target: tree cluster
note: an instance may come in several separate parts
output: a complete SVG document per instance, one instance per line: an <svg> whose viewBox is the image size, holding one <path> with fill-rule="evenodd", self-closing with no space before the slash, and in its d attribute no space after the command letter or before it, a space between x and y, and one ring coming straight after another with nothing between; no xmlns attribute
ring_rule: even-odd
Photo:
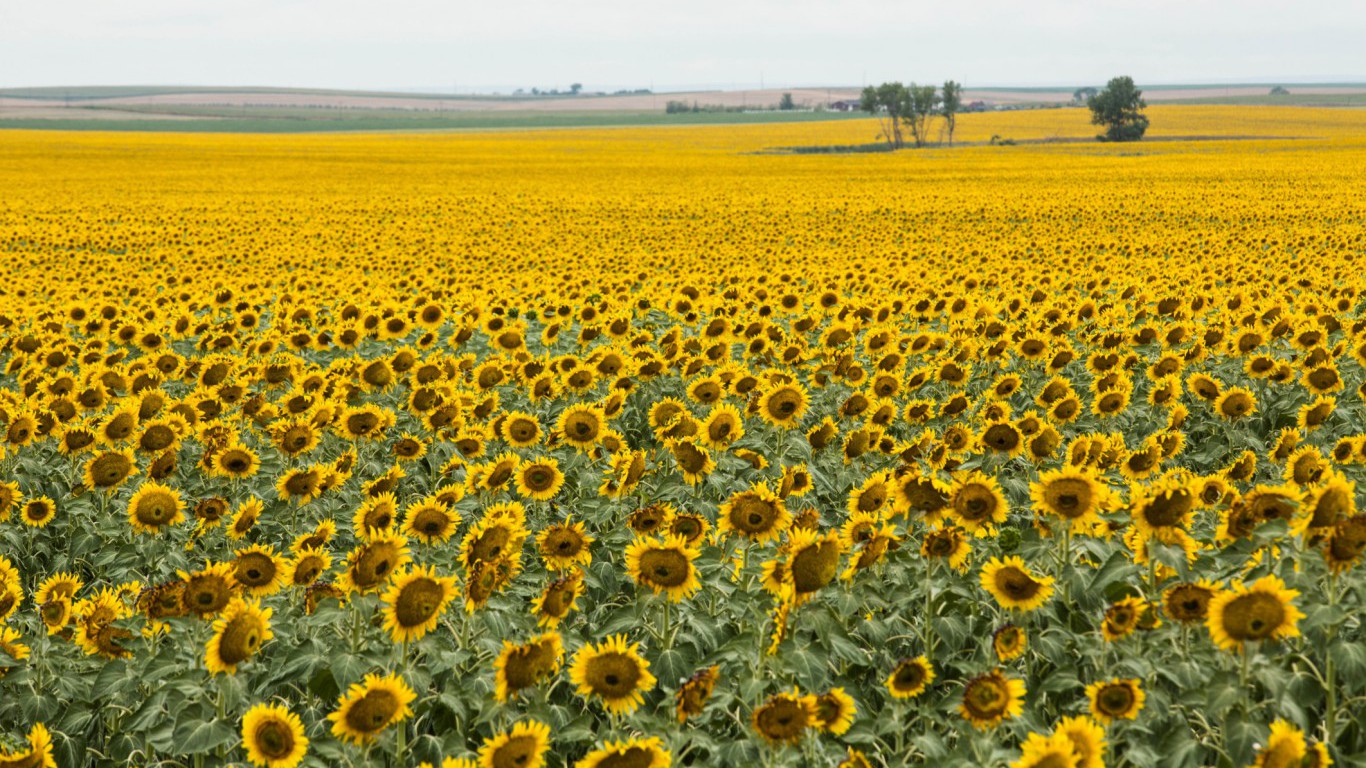
<svg viewBox="0 0 1366 768"><path fill-rule="evenodd" d="M915 147L922 147L928 141L932 120L937 117L944 121L943 129L951 146L957 117L962 107L962 86L951 79L940 89L932 85L904 84L900 82L886 82L878 86L865 86L860 99L860 109L877 117L882 125L882 136L893 149L903 147L908 135Z"/></svg>

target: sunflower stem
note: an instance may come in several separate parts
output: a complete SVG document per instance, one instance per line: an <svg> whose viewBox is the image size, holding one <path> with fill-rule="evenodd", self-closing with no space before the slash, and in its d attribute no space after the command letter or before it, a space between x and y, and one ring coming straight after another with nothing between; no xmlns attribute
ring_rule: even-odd
<svg viewBox="0 0 1366 768"><path fill-rule="evenodd" d="M667 595L663 595L662 645L665 651L671 650L672 641L671 622L671 601Z"/></svg>
<svg viewBox="0 0 1366 768"><path fill-rule="evenodd" d="M1326 656L1324 676L1325 680L1325 708L1324 723L1326 736L1324 741L1331 746L1334 742L1337 706L1336 683L1336 668L1332 645L1336 635L1337 625L1334 619L1327 629L1325 646ZM1330 571L1328 578L1327 603L1331 613L1337 602L1337 574Z"/></svg>
<svg viewBox="0 0 1366 768"><path fill-rule="evenodd" d="M933 623L933 588L936 564L934 558L927 558L926 578L924 586L924 609L922 642L927 658L933 658L936 638Z"/></svg>

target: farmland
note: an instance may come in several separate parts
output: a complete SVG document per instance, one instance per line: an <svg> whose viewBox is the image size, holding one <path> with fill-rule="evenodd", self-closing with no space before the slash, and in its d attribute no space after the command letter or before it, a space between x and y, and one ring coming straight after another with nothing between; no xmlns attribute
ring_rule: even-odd
<svg viewBox="0 0 1366 768"><path fill-rule="evenodd" d="M1366 761L1366 654L1360 618L1366 527L1355 484L1366 476L1366 329L1359 262L1366 254L1366 112L1311 107L1152 106L1151 142L1101 146L1081 109L962 115L955 147L877 154L789 155L777 149L876 142L874 120L393 134L299 135L5 131L0 146L0 424L0 732L0 765L43 765L661 766L1322 766Z"/></svg>

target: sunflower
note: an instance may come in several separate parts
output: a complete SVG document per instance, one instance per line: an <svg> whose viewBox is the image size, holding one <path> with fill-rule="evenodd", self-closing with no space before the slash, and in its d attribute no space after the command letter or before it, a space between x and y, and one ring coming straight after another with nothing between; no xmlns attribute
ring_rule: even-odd
<svg viewBox="0 0 1366 768"><path fill-rule="evenodd" d="M271 595L278 591L285 581L285 565L272 546L253 545L247 548L236 551L233 565L235 579L250 595L260 597Z"/></svg>
<svg viewBox="0 0 1366 768"><path fill-rule="evenodd" d="M626 548L625 557L627 571L638 585L649 587L656 594L665 594L670 601L679 602L701 587L694 562L700 555L700 550L691 547L682 536L672 535L658 539L637 538Z"/></svg>
<svg viewBox="0 0 1366 768"><path fill-rule="evenodd" d="M793 529L785 546L787 553L783 580L784 590L796 604L800 604L835 579L839 571L839 562L842 552L841 541L837 532L831 531L822 534L806 529Z"/></svg>
<svg viewBox="0 0 1366 768"><path fill-rule="evenodd" d="M669 534L680 536L691 546L699 544L706 536L710 529L711 525L707 518L703 514L682 512L674 515L667 525L666 529Z"/></svg>
<svg viewBox="0 0 1366 768"><path fill-rule="evenodd" d="M854 699L846 693L842 687L837 687L816 698L816 721L819 729L824 733L836 736L840 736L849 730L857 713L857 709Z"/></svg>
<svg viewBox="0 0 1366 768"><path fill-rule="evenodd" d="M691 486L695 486L715 470L716 465L709 451L705 448L688 439L669 439L665 444L682 475L684 482Z"/></svg>
<svg viewBox="0 0 1366 768"><path fill-rule="evenodd" d="M396 497L391 493L385 493L364 499L353 514L353 529L358 538L364 541L373 541L376 537L391 533L395 526L398 511Z"/></svg>
<svg viewBox="0 0 1366 768"><path fill-rule="evenodd" d="M1183 624L1204 623L1208 617L1210 603L1218 593L1219 587L1213 583L1202 579L1196 582L1182 582L1167 588L1163 594L1163 602L1164 610L1170 618Z"/></svg>
<svg viewBox="0 0 1366 768"><path fill-rule="evenodd" d="M1051 597L1053 590L1053 577L1035 576L1019 556L1008 556L1004 560L998 557L994 558L983 567L980 577L980 585L994 597L1001 607L1029 612L1038 608Z"/></svg>
<svg viewBox="0 0 1366 768"><path fill-rule="evenodd" d="M365 594L377 591L387 585L394 573L410 561L406 538L393 534L381 534L369 542L358 545L348 556L346 564L337 585L347 592L358 592Z"/></svg>
<svg viewBox="0 0 1366 768"><path fill-rule="evenodd" d="M1132 634L1138 627L1144 612L1150 607L1142 598L1130 596L1119 600L1108 606L1103 619L1101 628L1104 639L1108 641L1114 641Z"/></svg>
<svg viewBox="0 0 1366 768"><path fill-rule="evenodd" d="M1256 410L1257 403L1255 395L1248 389L1241 387L1231 387L1218 396L1214 403L1214 410L1222 420L1233 421L1252 415Z"/></svg>
<svg viewBox="0 0 1366 768"><path fill-rule="evenodd" d="M479 768L542 768L545 763L545 754L550 745L550 726L533 720L516 723L510 730L501 731L484 741L478 752Z"/></svg>
<svg viewBox="0 0 1366 768"><path fill-rule="evenodd" d="M43 723L35 723L26 736L28 743L27 749L13 752L6 750L0 751L0 766L19 768L58 768L53 752L53 744L50 733Z"/></svg>
<svg viewBox="0 0 1366 768"><path fill-rule="evenodd" d="M782 500L763 483L759 483L748 490L735 493L720 507L718 528L721 533L736 532L756 543L763 543L778 536L791 523L791 517Z"/></svg>
<svg viewBox="0 0 1366 768"><path fill-rule="evenodd" d="M558 462L553 458L545 457L523 463L515 470L515 480L517 491L522 497L542 501L547 501L554 497L564 485L564 474L558 469Z"/></svg>
<svg viewBox="0 0 1366 768"><path fill-rule="evenodd" d="M384 729L413 715L410 705L417 696L397 674L383 676L373 673L367 675L362 682L354 684L340 699L337 710L326 716L333 724L331 730L334 737L358 746L364 746L375 740Z"/></svg>
<svg viewBox="0 0 1366 768"><path fill-rule="evenodd" d="M18 506L22 498L18 483L12 481L5 483L0 483L0 522L7 521L13 513L14 509Z"/></svg>
<svg viewBox="0 0 1366 768"><path fill-rule="evenodd" d="M1022 751L1021 757L1011 763L1009 768L1079 768L1079 756L1076 752L1073 742L1063 733L1048 735L1029 733L1021 747Z"/></svg>
<svg viewBox="0 0 1366 768"><path fill-rule="evenodd" d="M455 532L460 522L460 514L448 505L430 497L409 507L405 512L401 533L429 545L447 542Z"/></svg>
<svg viewBox="0 0 1366 768"><path fill-rule="evenodd" d="M835 768L873 768L873 764L868 758L865 753L852 747L848 747L846 756Z"/></svg>
<svg viewBox="0 0 1366 768"><path fill-rule="evenodd" d="M73 608L76 618L76 630L74 641L86 654L111 660L131 658L134 652L122 646L121 642L133 638L132 632L115 625L115 622L129 617L130 612L116 590L105 589L89 600L79 601Z"/></svg>
<svg viewBox="0 0 1366 768"><path fill-rule="evenodd" d="M1323 539L1321 552L1331 572L1337 574L1345 571L1357 564L1366 548L1366 516L1356 515L1339 521L1331 528Z"/></svg>
<svg viewBox="0 0 1366 768"><path fill-rule="evenodd" d="M515 644L504 639L502 651L495 662L495 698L501 704L513 698L523 689L528 688L555 674L560 666L564 651L559 633L552 631L535 636L525 644Z"/></svg>
<svg viewBox="0 0 1366 768"><path fill-rule="evenodd" d="M295 551L294 559L288 562L281 571L281 580L286 584L297 587L306 587L311 585L330 569L332 562L332 558L326 551L319 549L302 548Z"/></svg>
<svg viewBox="0 0 1366 768"><path fill-rule="evenodd" d="M1145 694L1138 679L1116 679L1091 683L1086 689L1091 715L1102 724L1108 725L1119 719L1135 719L1144 706Z"/></svg>
<svg viewBox="0 0 1366 768"><path fill-rule="evenodd" d="M256 473L260 465L260 461L255 452L248 448L239 444L232 444L214 457L213 470L212 474L233 479L242 479L250 477Z"/></svg>
<svg viewBox="0 0 1366 768"><path fill-rule="evenodd" d="M758 411L761 417L772 425L786 429L793 428L807 409L808 399L807 392L797 383L787 383L770 387L758 400Z"/></svg>
<svg viewBox="0 0 1366 768"><path fill-rule="evenodd" d="M217 614L229 605L233 598L237 596L239 588L235 575L235 569L232 563L210 563L200 570L193 573L178 572L178 576L185 584L182 594L182 602L184 610L201 618L206 618Z"/></svg>
<svg viewBox="0 0 1366 768"><path fill-rule="evenodd" d="M923 656L905 659L900 661L885 680L885 684L892 697L901 699L917 697L922 694L935 679L935 672L927 657Z"/></svg>
<svg viewBox="0 0 1366 768"><path fill-rule="evenodd" d="M771 744L797 744L808 728L819 724L816 697L809 695L803 696L794 691L793 693L780 693L769 697L764 704L754 710L752 717L752 724L756 732Z"/></svg>
<svg viewBox="0 0 1366 768"><path fill-rule="evenodd" d="M952 487L932 476L923 476L911 470L894 481L894 510L899 513L920 512L928 525L937 524L949 507Z"/></svg>
<svg viewBox="0 0 1366 768"><path fill-rule="evenodd" d="M877 473L867 477L860 486L851 490L848 497L846 508L851 515L859 513L878 514L882 513L886 508L890 508L894 493L894 486L888 476L883 473Z"/></svg>
<svg viewBox="0 0 1366 768"><path fill-rule="evenodd" d="M542 434L538 419L530 413L515 411L505 415L501 427L501 435L512 447L525 448L534 445L540 441Z"/></svg>
<svg viewBox="0 0 1366 768"><path fill-rule="evenodd" d="M548 570L557 571L566 571L577 567L586 568L592 561L591 545L596 539L585 532L585 523L568 520L549 526L538 533L536 539L537 548Z"/></svg>
<svg viewBox="0 0 1366 768"><path fill-rule="evenodd" d="M584 593L583 573L579 571L574 571L546 585L540 596L534 598L531 611L537 618L538 626L554 628L575 608L577 599Z"/></svg>
<svg viewBox="0 0 1366 768"><path fill-rule="evenodd" d="M74 599L76 594L84 585L84 581L76 574L63 571L52 575L43 581L35 593L34 598L36 603L41 604L54 599L63 599L70 600ZM0 562L0 581L5 581L4 572L5 574L4 562Z"/></svg>
<svg viewBox="0 0 1366 768"><path fill-rule="evenodd" d="M253 528L264 510L264 505L260 499L254 496L241 503L231 516L226 532L229 539L240 540Z"/></svg>
<svg viewBox="0 0 1366 768"><path fill-rule="evenodd" d="M1041 473L1038 482L1030 484L1030 495L1036 513L1044 512L1069 522L1073 532L1088 531L1101 522L1100 515L1110 504L1109 488L1089 470L1072 467L1064 467L1058 470Z"/></svg>
<svg viewBox="0 0 1366 768"><path fill-rule="evenodd" d="M132 450L126 448L119 450L108 450L95 455L86 462L84 470L84 482L87 487L111 491L137 471L136 461Z"/></svg>
<svg viewBox="0 0 1366 768"><path fill-rule="evenodd" d="M575 763L575 768L669 768L672 758L657 736L647 738L634 738L627 741L609 742L599 749L594 750Z"/></svg>
<svg viewBox="0 0 1366 768"><path fill-rule="evenodd" d="M709 415L701 424L699 430L699 438L705 447L714 451L724 451L732 444L743 437L745 433L743 417L737 408L727 403L722 403L713 407Z"/></svg>
<svg viewBox="0 0 1366 768"><path fill-rule="evenodd" d="M969 532L990 531L994 524L1003 523L1007 518L1008 506L996 478L975 470L958 475L954 480L949 499L949 505L956 522Z"/></svg>
<svg viewBox="0 0 1366 768"><path fill-rule="evenodd" d="M1028 647L1028 634L1023 628L1011 623L1007 623L998 628L993 635L993 649L999 661L1008 661L1020 657Z"/></svg>
<svg viewBox="0 0 1366 768"><path fill-rule="evenodd" d="M44 527L54 519L56 514L56 506L54 501L46 496L40 496L23 502L20 518L26 526L38 528Z"/></svg>
<svg viewBox="0 0 1366 768"><path fill-rule="evenodd" d="M587 644L577 652L570 668L570 679L577 687L577 693L586 698L598 698L611 715L628 715L643 703L643 694L655 688L656 679L649 671L649 664L637 654L638 644L627 645L625 635L612 635L598 645Z"/></svg>
<svg viewBox="0 0 1366 768"><path fill-rule="evenodd" d="M1070 741L1077 760L1074 768L1105 768L1104 753L1106 745L1104 729L1088 716L1063 717L1055 726L1054 733L1064 736Z"/></svg>
<svg viewBox="0 0 1366 768"><path fill-rule="evenodd" d="M606 418L601 409L595 406L578 404L570 406L562 412L557 422L556 431L565 442L581 450L586 450L596 443L606 426Z"/></svg>
<svg viewBox="0 0 1366 768"><path fill-rule="evenodd" d="M206 666L210 674L226 673L235 674L239 665L256 655L262 645L273 638L269 620L272 614L272 608L262 608L259 601L234 598L212 626L213 632L206 649Z"/></svg>
<svg viewBox="0 0 1366 768"><path fill-rule="evenodd" d="M1305 616L1291 601L1300 594L1297 590L1285 589L1285 584L1277 577L1268 575L1248 586L1236 581L1229 590L1221 590L1209 601L1209 611L1206 623L1214 642L1221 648L1232 651L1245 651L1245 643L1299 636L1297 622Z"/></svg>
<svg viewBox="0 0 1366 768"><path fill-rule="evenodd" d="M1016 425L1007 420L1001 420L988 423L983 429L978 438L978 442L985 450L1012 458L1020 455L1025 449L1024 436Z"/></svg>
<svg viewBox="0 0 1366 768"><path fill-rule="evenodd" d="M1023 701L1026 691L1023 681L1008 678L998 669L969 680L965 686L962 700L959 710L962 717L980 730L992 728L1006 719L1017 717L1023 712Z"/></svg>
<svg viewBox="0 0 1366 768"><path fill-rule="evenodd" d="M719 667L714 665L699 670L682 683L675 696L675 710L679 722L683 723L690 717L701 715L712 694L716 682L719 678Z"/></svg>
<svg viewBox="0 0 1366 768"><path fill-rule="evenodd" d="M1309 756L1309 750L1304 733L1292 724L1282 719L1278 719L1270 726L1270 733L1265 744L1258 749L1253 768L1300 768Z"/></svg>
<svg viewBox="0 0 1366 768"><path fill-rule="evenodd" d="M384 626L395 643L406 643L418 640L437 626L441 615L457 592L454 577L439 577L432 566L419 566L397 572L382 597Z"/></svg>
<svg viewBox="0 0 1366 768"><path fill-rule="evenodd" d="M320 492L320 484L322 480L322 473L317 467L311 468L296 468L283 473L278 477L275 486L280 500L291 500L301 504L306 504L314 500Z"/></svg>

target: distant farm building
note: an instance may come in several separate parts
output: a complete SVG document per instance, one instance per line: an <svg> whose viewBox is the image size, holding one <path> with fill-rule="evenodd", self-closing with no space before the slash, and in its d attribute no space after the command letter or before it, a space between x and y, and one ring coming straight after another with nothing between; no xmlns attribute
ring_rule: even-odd
<svg viewBox="0 0 1366 768"><path fill-rule="evenodd" d="M855 112L859 110L861 104L857 101L843 100L833 102L829 106L830 111L843 112Z"/></svg>

